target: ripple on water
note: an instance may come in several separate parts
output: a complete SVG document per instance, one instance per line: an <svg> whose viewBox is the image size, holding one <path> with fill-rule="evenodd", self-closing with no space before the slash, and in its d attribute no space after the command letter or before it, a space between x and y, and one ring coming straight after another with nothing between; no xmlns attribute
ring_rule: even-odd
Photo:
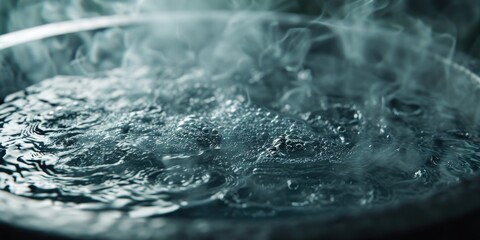
<svg viewBox="0 0 480 240"><path fill-rule="evenodd" d="M478 134L467 130L458 119L440 110L450 108L443 102L428 102L428 98L395 94L370 101L371 96L362 100L324 96L321 105L278 112L278 104L289 89L278 87L262 93L269 96L249 96L244 86L224 80L214 83L203 75L198 75L198 69L168 80L149 77L133 80L116 77L95 78L57 77L30 87L25 91L9 96L0 108L0 124L1 188L15 194L31 198L68 202L82 209L115 209L128 212L135 217L158 216L243 217L267 217L318 213L331 214L391 205L430 194L439 188L478 171L480 162Z"/></svg>

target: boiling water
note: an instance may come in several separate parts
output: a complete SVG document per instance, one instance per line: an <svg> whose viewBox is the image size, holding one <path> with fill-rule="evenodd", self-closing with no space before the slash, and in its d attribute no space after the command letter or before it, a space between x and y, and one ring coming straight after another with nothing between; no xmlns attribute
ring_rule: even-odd
<svg viewBox="0 0 480 240"><path fill-rule="evenodd" d="M370 208L390 206L425 197L443 187L475 173L480 165L479 140L469 121L439 96L418 84L413 88L400 87L386 75L361 74L367 70L358 67L358 75L346 75L343 79L363 77L376 92L344 84L350 80L326 81L315 69L303 68L293 71L235 73L224 78L214 78L200 67L178 68L164 66L151 71L135 73L118 70L98 77L76 77L58 76L8 96L0 109L0 187L5 191L28 198L61 202L66 206L87 211L118 210L135 217L159 216L188 217L266 217L317 214L329 215Z"/></svg>

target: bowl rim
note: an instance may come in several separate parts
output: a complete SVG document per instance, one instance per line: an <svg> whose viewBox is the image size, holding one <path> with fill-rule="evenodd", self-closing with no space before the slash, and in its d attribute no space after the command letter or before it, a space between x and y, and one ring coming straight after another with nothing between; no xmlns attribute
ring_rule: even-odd
<svg viewBox="0 0 480 240"><path fill-rule="evenodd" d="M286 13L277 13L265 11L222 11L185 11L163 12L158 12L147 14L123 14L86 18L50 23L15 31L0 35L0 50L7 49L21 44L43 39L71 33L96 30L106 28L143 24L151 22L186 21L201 20L223 20L236 17L243 18L271 20L277 20L281 17L282 21L291 22L298 22L312 18L305 15Z"/></svg>

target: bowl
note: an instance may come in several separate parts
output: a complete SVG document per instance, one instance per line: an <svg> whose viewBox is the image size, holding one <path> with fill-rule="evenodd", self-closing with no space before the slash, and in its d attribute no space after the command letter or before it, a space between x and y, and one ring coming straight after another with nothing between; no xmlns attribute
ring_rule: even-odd
<svg viewBox="0 0 480 240"><path fill-rule="evenodd" d="M262 68L274 68L280 65L286 73L298 71L304 66L323 66L323 72L340 74L343 68L335 66L342 64L362 65L363 69L354 73L359 75L356 81L334 78L335 85L326 82L325 92L334 94L337 90L355 99L359 92L376 92L382 95L390 91L376 82L397 82L409 92L420 86L425 87L470 119L473 127L478 122L479 78L475 72L478 68L475 61L429 39L422 39L375 26L330 19L312 19L306 16L263 12L174 12L148 15L118 15L49 24L0 36L0 104L10 94L57 75L88 76L105 75L117 69L128 69L132 75L141 75L152 70L143 68L154 63L181 65L197 61L215 78L222 79L236 71L247 71L253 64ZM288 239L339 238L351 239L392 236L417 230L464 216L480 208L480 195L479 176L475 172L464 174L456 181L418 198L403 200L388 206L359 209L328 215L318 213L269 218L244 218L170 217L166 216L136 217L117 210L88 211L49 199L40 200L15 195L6 190L0 191L0 220L7 231L18 236L33 234L40 236L77 239L92 238L119 239L170 239L174 238L201 239L269 239L284 238ZM6 149L0 142L0 157L5 158ZM8 175L0 175L0 180L6 179ZM237 66L232 69L225 66Z"/></svg>

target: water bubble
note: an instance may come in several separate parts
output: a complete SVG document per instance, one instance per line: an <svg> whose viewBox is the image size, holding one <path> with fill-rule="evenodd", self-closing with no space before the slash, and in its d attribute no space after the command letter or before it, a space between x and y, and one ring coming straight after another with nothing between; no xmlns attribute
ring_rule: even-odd
<svg viewBox="0 0 480 240"><path fill-rule="evenodd" d="M204 127L203 126L202 131L203 133L208 134L210 133L210 128Z"/></svg>
<svg viewBox="0 0 480 240"><path fill-rule="evenodd" d="M476 121L447 101L428 91L410 91L401 96L383 89L398 89L398 81L373 82L376 75L370 66L355 66L330 57L319 56L320 65L307 62L307 56L309 32L295 30L283 38L277 39L275 56L267 56L269 49L260 59L261 70L254 61L233 59L237 66L226 65L229 71L221 74L203 68L202 64L178 67L156 63L154 73L143 72L141 80L129 75L98 78L88 77L58 77L30 87L28 93L12 97L0 106L0 173L6 176L1 185L20 196L61 201L76 201L65 205L74 206L95 202L109 210L130 211L136 216L149 216L148 212L186 217L266 217L326 213L344 213L357 209L389 206L433 193L438 187L477 173L480 168L479 145Z"/></svg>
<svg viewBox="0 0 480 240"><path fill-rule="evenodd" d="M291 180L287 180L287 184L289 189L294 191L299 189L299 184Z"/></svg>
<svg viewBox="0 0 480 240"><path fill-rule="evenodd" d="M300 151L305 150L305 142L301 139L297 138L294 136L287 136L287 138L285 142L286 143L286 147L288 152L296 152Z"/></svg>
<svg viewBox="0 0 480 240"><path fill-rule="evenodd" d="M393 99L389 101L388 106L392 111L392 112L395 116L402 117L409 117L416 116L422 114L422 108L420 105L401 100L397 98L393 98Z"/></svg>
<svg viewBox="0 0 480 240"><path fill-rule="evenodd" d="M198 117L194 115L190 115L181 120L178 124L176 129L179 134L185 137L190 138L195 140L199 146L209 148L216 148L220 146L222 138L219 134L218 130L213 131L212 123L211 123L206 119Z"/></svg>

